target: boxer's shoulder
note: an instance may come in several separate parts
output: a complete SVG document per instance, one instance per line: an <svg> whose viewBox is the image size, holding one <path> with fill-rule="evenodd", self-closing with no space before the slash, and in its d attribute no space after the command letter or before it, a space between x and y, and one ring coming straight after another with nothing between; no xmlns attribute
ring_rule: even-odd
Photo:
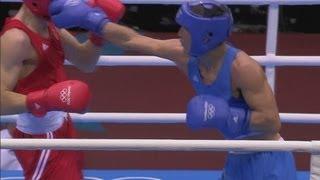
<svg viewBox="0 0 320 180"><path fill-rule="evenodd" d="M1 36L1 37L5 43L6 44L11 43L15 43L19 46L25 46L30 45L30 39L28 35L25 31L22 30L17 28L13 28L8 30Z"/></svg>

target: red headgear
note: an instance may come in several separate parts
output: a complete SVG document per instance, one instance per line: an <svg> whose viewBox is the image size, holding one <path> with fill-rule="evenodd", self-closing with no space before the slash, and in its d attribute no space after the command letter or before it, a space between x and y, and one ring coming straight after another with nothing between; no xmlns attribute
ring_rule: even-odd
<svg viewBox="0 0 320 180"><path fill-rule="evenodd" d="M51 0L23 0L23 1L28 8L36 15L47 18L49 17L49 5Z"/></svg>

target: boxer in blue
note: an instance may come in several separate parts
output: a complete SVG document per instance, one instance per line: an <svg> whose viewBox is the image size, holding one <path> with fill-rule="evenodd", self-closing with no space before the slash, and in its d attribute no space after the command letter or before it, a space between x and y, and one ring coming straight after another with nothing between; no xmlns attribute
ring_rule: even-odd
<svg viewBox="0 0 320 180"><path fill-rule="evenodd" d="M232 15L228 7L211 0L201 0L183 3L176 17L176 22L182 26L179 32L180 39L158 40L143 36L130 29L105 20L107 16L90 7L84 1L76 1L79 3L65 3L69 0L53 0L50 8L53 22L59 27L81 27L95 32L107 40L124 48L135 50L169 59L176 63L179 69L187 75L197 94L188 104L187 111L187 124L191 129L214 128L218 130L228 139L282 140L279 132L281 126L276 102L265 76L263 70L257 62L244 52L226 43L231 31L233 23ZM285 179L292 180L296 179L296 172L294 159L291 152L250 152L246 153L236 152L229 152L222 177L225 180L233 179L246 180L267 180L272 179L281 180Z"/></svg>

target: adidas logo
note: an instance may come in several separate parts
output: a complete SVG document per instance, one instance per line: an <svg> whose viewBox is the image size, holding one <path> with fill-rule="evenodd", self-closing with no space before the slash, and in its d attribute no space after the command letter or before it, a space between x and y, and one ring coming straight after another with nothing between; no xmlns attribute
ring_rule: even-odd
<svg viewBox="0 0 320 180"><path fill-rule="evenodd" d="M193 81L198 82L199 82L199 80L197 76L193 76L192 80L193 78Z"/></svg>
<svg viewBox="0 0 320 180"><path fill-rule="evenodd" d="M237 125L239 118L238 116L234 116L233 119L233 120Z"/></svg>
<svg viewBox="0 0 320 180"><path fill-rule="evenodd" d="M40 109L41 106L37 103L34 103L34 105L37 110Z"/></svg>
<svg viewBox="0 0 320 180"><path fill-rule="evenodd" d="M48 49L49 46L43 43L42 46L42 48L44 51Z"/></svg>

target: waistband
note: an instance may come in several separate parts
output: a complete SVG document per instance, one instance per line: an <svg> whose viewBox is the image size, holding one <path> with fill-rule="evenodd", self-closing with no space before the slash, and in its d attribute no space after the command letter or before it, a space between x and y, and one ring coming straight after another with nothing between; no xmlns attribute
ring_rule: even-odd
<svg viewBox="0 0 320 180"><path fill-rule="evenodd" d="M17 127L16 128L22 132L29 134L41 134L54 131L61 127L64 121L68 116L68 113L59 111L52 111L47 113L44 117L39 118L32 115L33 114L27 113L19 114L18 118L16 122L17 123Z"/></svg>
<svg viewBox="0 0 320 180"><path fill-rule="evenodd" d="M258 153L261 151L245 151L247 152L241 151L228 151L229 154L237 155L237 154L241 155L246 154L251 154ZM276 141L283 141L285 140L281 137Z"/></svg>

